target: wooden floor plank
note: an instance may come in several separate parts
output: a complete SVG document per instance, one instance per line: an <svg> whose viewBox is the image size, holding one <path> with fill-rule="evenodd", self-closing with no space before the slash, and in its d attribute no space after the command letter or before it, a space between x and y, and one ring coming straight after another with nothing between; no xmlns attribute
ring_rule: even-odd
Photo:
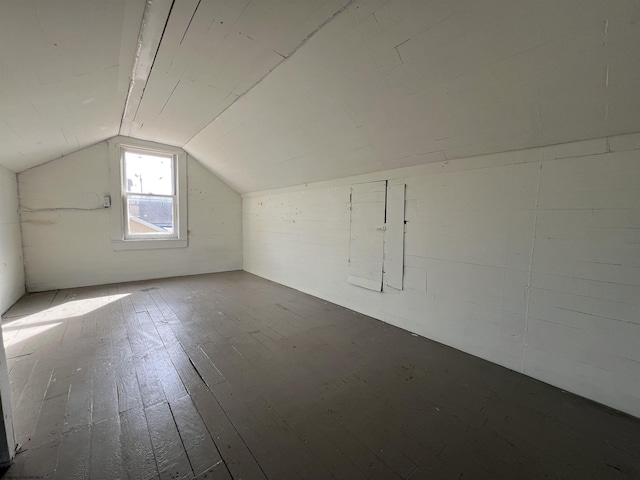
<svg viewBox="0 0 640 480"><path fill-rule="evenodd" d="M218 470L225 470L229 474L220 453L199 414L189 395L182 398L171 402L170 406L182 441L194 473L196 477L201 476L208 472L218 474Z"/></svg>
<svg viewBox="0 0 640 480"><path fill-rule="evenodd" d="M33 448L25 447L16 454L13 464L4 476L9 477L29 479L51 479L55 478L56 470L60 448L60 440L58 439Z"/></svg>
<svg viewBox="0 0 640 480"><path fill-rule="evenodd" d="M267 480L266 475L235 426L207 387L202 385L191 392L191 396L197 409L217 447L233 479L240 479L244 478L260 480Z"/></svg>
<svg viewBox="0 0 640 480"><path fill-rule="evenodd" d="M70 431L61 437L55 476L56 480L79 480L88 478L90 470L91 438L92 439L90 426L86 426L77 430Z"/></svg>
<svg viewBox="0 0 640 480"><path fill-rule="evenodd" d="M242 436L247 446L255 457L268 478L330 478L331 474L327 469L309 449L287 422L279 416L272 406L263 399L258 392L252 389L234 389L227 381L216 385L213 389L214 396L239 432Z"/></svg>
<svg viewBox="0 0 640 480"><path fill-rule="evenodd" d="M36 426L28 445L31 448L53 441L59 441L61 436L65 430L65 416L67 409L70 388L74 370L74 365L64 362L54 368L52 374L37 421Z"/></svg>
<svg viewBox="0 0 640 480"><path fill-rule="evenodd" d="M224 377L213 362L203 350L200 344L187 349L186 353L190 361L207 386L210 388L219 383L225 381Z"/></svg>
<svg viewBox="0 0 640 480"><path fill-rule="evenodd" d="M141 314L136 313L127 323L127 335L132 353L137 381L143 405L150 406L160 402L166 401L166 397L162 385L154 360L152 352L162 352L162 343L159 339L156 333L157 342L149 341L150 334L144 332L150 328L155 331L154 326L142 325L139 320Z"/></svg>
<svg viewBox="0 0 640 480"><path fill-rule="evenodd" d="M16 358L14 362L13 367L9 372L9 376L11 391L11 397L12 405L17 405L22 394L38 362L38 356L32 354L22 357Z"/></svg>
<svg viewBox="0 0 640 480"><path fill-rule="evenodd" d="M323 451L330 447L337 451L334 455L329 456L328 465L334 465L338 456L345 457L356 470L366 478L378 480L389 479L389 480L403 478L395 472L374 452L369 449L329 415L318 413L310 420L299 422L302 437L309 442L308 438L320 438L315 441L311 440L311 448L319 455L327 455Z"/></svg>
<svg viewBox="0 0 640 480"><path fill-rule="evenodd" d="M16 442L27 447L35 430L37 419L39 418L44 401L44 397L52 378L54 366L49 365L46 361L40 360L35 366L33 371L27 381L24 389L17 402L13 407L14 427Z"/></svg>
<svg viewBox="0 0 640 480"><path fill-rule="evenodd" d="M146 480L158 476L158 468L155 458L144 409L140 405L122 412L119 419L121 428L120 445L122 456L122 462L129 480Z"/></svg>
<svg viewBox="0 0 640 480"><path fill-rule="evenodd" d="M171 408L168 403L162 402L145 409L145 413L149 428L150 436L156 463L159 472L160 478L175 479L185 478L193 476L193 472L182 440L178 432L176 423Z"/></svg>
<svg viewBox="0 0 640 480"><path fill-rule="evenodd" d="M153 362L158 375L160 379L164 394L164 395L168 401L176 400L185 396L187 392L181 379L173 363L169 354L166 349L159 349L149 353L150 358Z"/></svg>
<svg viewBox="0 0 640 480"><path fill-rule="evenodd" d="M3 316L4 319L10 319L14 317L29 315L41 312L49 308L58 291L51 291L47 292L28 293L18 302L11 307Z"/></svg>
<svg viewBox="0 0 640 480"><path fill-rule="evenodd" d="M115 339L113 343L114 349L114 368L116 376L116 383L118 403L118 409L120 413L125 412L133 408L142 406L142 400L138 384L133 356L130 345L127 339L122 339Z"/></svg>
<svg viewBox="0 0 640 480"><path fill-rule="evenodd" d="M87 358L75 364L75 370L72 377L64 423L63 433L83 428L89 426L92 421L93 389L93 382L95 377L93 375L93 363L91 358Z"/></svg>
<svg viewBox="0 0 640 480"><path fill-rule="evenodd" d="M118 391L115 367L116 363L111 335L105 335L96 343L95 357L95 361L92 367L92 374L94 378L92 396L92 423L96 424L118 417L119 413L118 402ZM107 323L106 320L101 323Z"/></svg>
<svg viewBox="0 0 640 480"><path fill-rule="evenodd" d="M121 450L121 440L120 417L116 416L92 425L91 428L91 435L92 441L91 445L90 466L90 478L98 480L110 480L123 478L124 472L123 452Z"/></svg>
<svg viewBox="0 0 640 480"><path fill-rule="evenodd" d="M315 478L348 480L446 478L640 478L640 421L476 358L351 311L243 272L229 272L64 290L26 297L4 322L16 435L24 447L7 474L12 477L135 479L193 478L210 480Z"/></svg>

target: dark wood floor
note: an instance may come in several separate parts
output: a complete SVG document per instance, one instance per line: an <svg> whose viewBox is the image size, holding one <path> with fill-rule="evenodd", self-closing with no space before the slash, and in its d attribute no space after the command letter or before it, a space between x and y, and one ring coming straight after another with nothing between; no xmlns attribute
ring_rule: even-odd
<svg viewBox="0 0 640 480"><path fill-rule="evenodd" d="M4 478L113 479L197 478L202 479L458 479L603 479L640 478L640 421L484 361L337 306L241 271L43 293L26 296L6 315L3 327L9 365L17 439L23 448Z"/></svg>

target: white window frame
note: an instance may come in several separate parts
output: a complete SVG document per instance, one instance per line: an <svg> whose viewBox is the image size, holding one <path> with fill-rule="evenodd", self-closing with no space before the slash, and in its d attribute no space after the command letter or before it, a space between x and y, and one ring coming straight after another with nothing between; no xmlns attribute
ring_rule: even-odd
<svg viewBox="0 0 640 480"><path fill-rule="evenodd" d="M111 197L111 219L112 243L114 250L152 249L163 248L183 248L188 246L187 211L187 154L182 149L151 142L123 137L116 137L109 140L110 175ZM126 222L128 218L125 186L124 173L124 151L130 151L165 156L169 155L173 157L175 190L174 195L174 232L170 234L146 234L142 235L128 234Z"/></svg>
<svg viewBox="0 0 640 480"><path fill-rule="evenodd" d="M176 226L175 220L178 216L178 198L176 185L177 175L177 157L175 154L153 150L135 148L120 144L120 150L121 166L122 170L121 179L121 188L124 220L123 224L125 240L148 239L177 239L179 234L178 228L172 228L171 232L145 233L131 233L130 229L131 223L131 216L129 211L129 197L136 196L152 198L172 198L172 216L174 227ZM147 155L155 155L159 158L171 159L171 168L172 194L166 194L162 195L130 191L127 187L127 178L128 180L126 157L127 153ZM154 227L154 225L148 225Z"/></svg>

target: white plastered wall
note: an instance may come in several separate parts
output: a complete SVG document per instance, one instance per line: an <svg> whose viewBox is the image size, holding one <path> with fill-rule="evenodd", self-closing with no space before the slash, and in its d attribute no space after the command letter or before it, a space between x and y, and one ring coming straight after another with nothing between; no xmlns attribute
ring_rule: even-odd
<svg viewBox="0 0 640 480"><path fill-rule="evenodd" d="M188 157L188 248L123 251L114 251L111 236L110 210L101 208L104 195L118 195L109 189L109 153L107 141L19 174L20 195L27 290L40 291L62 288L242 269L241 228L241 197L192 158Z"/></svg>
<svg viewBox="0 0 640 480"><path fill-rule="evenodd" d="M640 417L640 164L640 133L457 160L243 195L244 270L353 309ZM404 289L376 293L346 283L349 247L349 198L350 184L383 179L407 185Z"/></svg>

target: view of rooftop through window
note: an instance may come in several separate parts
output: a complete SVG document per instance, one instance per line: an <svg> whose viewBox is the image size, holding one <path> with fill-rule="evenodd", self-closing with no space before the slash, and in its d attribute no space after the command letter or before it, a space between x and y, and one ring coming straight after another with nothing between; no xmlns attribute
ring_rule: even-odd
<svg viewBox="0 0 640 480"><path fill-rule="evenodd" d="M175 185L174 172L174 156L166 155L124 150L124 165L128 231L130 235L156 235L173 234L174 230Z"/></svg>

